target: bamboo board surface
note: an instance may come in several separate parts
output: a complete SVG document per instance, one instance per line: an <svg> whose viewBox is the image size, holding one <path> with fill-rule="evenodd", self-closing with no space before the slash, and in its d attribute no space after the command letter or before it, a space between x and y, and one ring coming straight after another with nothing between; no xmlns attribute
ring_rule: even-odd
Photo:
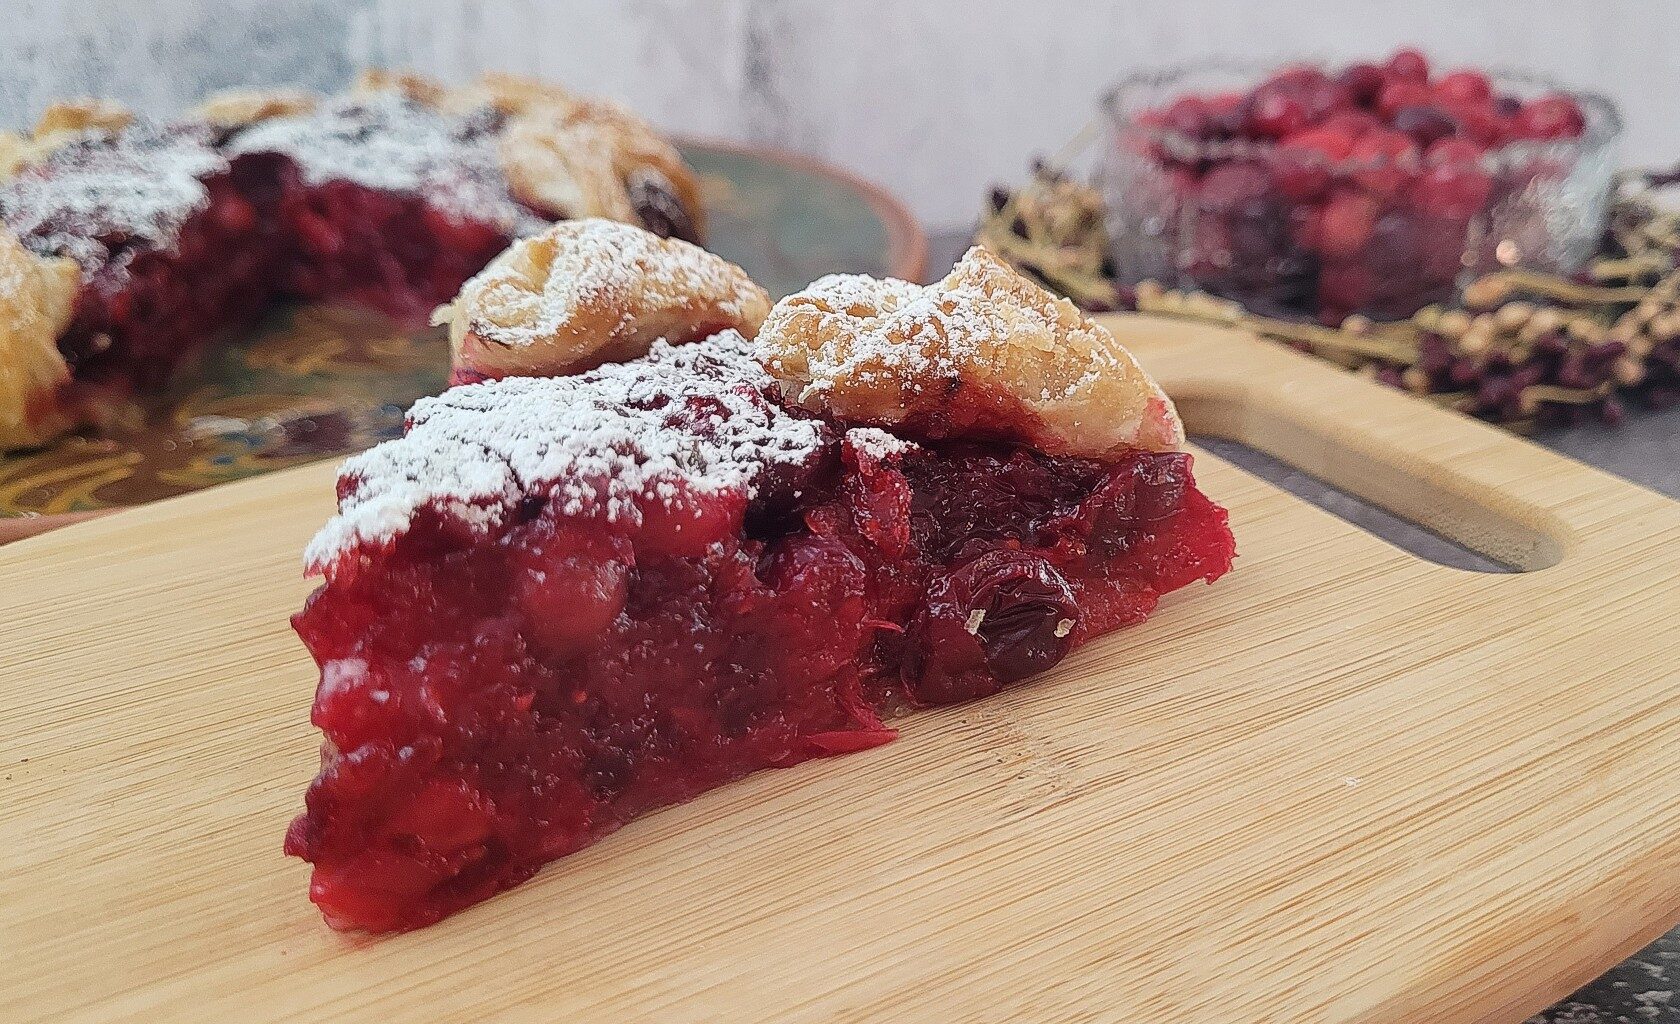
<svg viewBox="0 0 1680 1024"><path fill-rule="evenodd" d="M1680 507L1667 499L1278 348L1183 325L1128 317L1113 324L1179 400L1193 429L1236 437L1487 552L1539 572L1479 576L1426 563L1208 455L1197 462L1204 489L1231 508L1241 556L1230 577L1171 597L1148 624L1095 642L1043 678L983 702L907 717L900 742L861 754L764 774L646 818L510 893L422 932L382 939L332 934L305 898L307 865L280 856L281 836L316 765L311 663L286 623L311 586L299 576L299 550L330 510L332 466L287 471L80 524L0 551L0 969L9 1020L811 1021L1516 1022L1622 958L1680 917L1680 691L1673 626L1680 620Z"/></svg>

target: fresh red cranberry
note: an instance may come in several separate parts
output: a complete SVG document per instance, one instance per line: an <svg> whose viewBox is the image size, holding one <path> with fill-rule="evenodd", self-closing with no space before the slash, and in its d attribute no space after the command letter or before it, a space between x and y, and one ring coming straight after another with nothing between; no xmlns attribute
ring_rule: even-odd
<svg viewBox="0 0 1680 1024"><path fill-rule="evenodd" d="M1242 134L1247 118L1248 95L1242 92L1230 91L1215 93L1207 96L1204 103L1206 120L1205 133L1210 140L1222 140L1234 138Z"/></svg>
<svg viewBox="0 0 1680 1024"><path fill-rule="evenodd" d="M1356 140L1344 132L1325 126L1296 133L1285 140L1275 152L1272 167L1272 176L1279 191L1292 200L1309 201L1320 197L1329 187L1334 166L1349 155Z"/></svg>
<svg viewBox="0 0 1680 1024"><path fill-rule="evenodd" d="M1350 140L1383 126L1381 121L1367 111L1359 109L1345 109L1334 112L1326 119L1321 127L1340 132L1348 136Z"/></svg>
<svg viewBox="0 0 1680 1024"><path fill-rule="evenodd" d="M1209 212L1226 213L1239 209L1249 202L1266 196L1270 189L1271 181L1266 171L1258 162L1232 162L1213 167L1202 180L1198 200L1200 208Z"/></svg>
<svg viewBox="0 0 1680 1024"><path fill-rule="evenodd" d="M1415 48L1402 48L1395 51L1384 65L1384 72L1392 80L1425 84L1429 81L1429 65L1426 57Z"/></svg>
<svg viewBox="0 0 1680 1024"><path fill-rule="evenodd" d="M1481 211L1487 204L1493 186L1489 175L1473 159L1430 163L1413 186L1412 197L1418 208L1428 213L1451 218L1466 219Z"/></svg>
<svg viewBox="0 0 1680 1024"><path fill-rule="evenodd" d="M1410 136L1420 148L1426 148L1437 141L1454 135L1459 130L1456 120L1435 106L1411 106L1400 109L1393 118L1393 128Z"/></svg>
<svg viewBox="0 0 1680 1024"><path fill-rule="evenodd" d="M1390 283L1406 279L1416 274L1422 258L1421 236L1417 217L1410 212L1400 209L1392 209L1380 215L1373 225L1363 251L1364 263L1377 280Z"/></svg>
<svg viewBox="0 0 1680 1024"><path fill-rule="evenodd" d="M1433 84L1436 94L1446 100L1478 103L1490 100L1492 93L1491 83L1485 74L1472 70L1457 70L1443 76Z"/></svg>
<svg viewBox="0 0 1680 1024"><path fill-rule="evenodd" d="M1317 251L1322 246L1322 233L1323 207L1310 201L1298 203L1291 212L1290 222L1291 238L1298 248L1308 253Z"/></svg>
<svg viewBox="0 0 1680 1024"><path fill-rule="evenodd" d="M1346 190L1333 195L1323 208L1318 231L1321 250L1328 255L1340 257L1356 257L1368 241L1377 216L1377 203L1370 197L1358 191Z"/></svg>
<svg viewBox="0 0 1680 1024"><path fill-rule="evenodd" d="M1206 102L1200 96L1188 95L1174 100L1161 115L1167 129L1192 141L1202 141L1209 135L1210 119Z"/></svg>
<svg viewBox="0 0 1680 1024"><path fill-rule="evenodd" d="M1318 296L1321 322L1334 326L1348 315L1366 308L1372 300L1372 278L1369 269L1356 262L1328 263L1320 269Z"/></svg>
<svg viewBox="0 0 1680 1024"><path fill-rule="evenodd" d="M1524 104L1516 115L1514 129L1519 138L1537 140L1555 140L1577 137L1585 130L1585 117L1574 99L1566 95L1554 93L1539 97Z"/></svg>
<svg viewBox="0 0 1680 1024"><path fill-rule="evenodd" d="M1429 146L1424 157L1425 163L1429 165L1474 165L1479 163L1485 154L1485 149L1474 141L1464 138L1443 138Z"/></svg>
<svg viewBox="0 0 1680 1024"><path fill-rule="evenodd" d="M1285 146L1310 150L1333 162L1344 160L1350 155L1359 134L1339 124L1327 123L1298 133L1283 141Z"/></svg>
<svg viewBox="0 0 1680 1024"><path fill-rule="evenodd" d="M1251 134L1259 138L1280 139L1303 129L1310 123L1307 107L1296 94L1277 88L1263 88L1256 93L1248 112L1248 127Z"/></svg>
<svg viewBox="0 0 1680 1024"><path fill-rule="evenodd" d="M1429 105L1434 98L1429 88L1421 83L1405 80L1392 80L1382 89L1377 102L1378 110L1391 121L1403 108Z"/></svg>
<svg viewBox="0 0 1680 1024"><path fill-rule="evenodd" d="M1386 80L1383 70L1375 65L1367 62L1357 62L1347 66L1339 75L1337 80L1354 102L1364 105L1370 105L1374 103Z"/></svg>
<svg viewBox="0 0 1680 1024"><path fill-rule="evenodd" d="M1399 193L1416 170L1418 147L1408 135L1395 131L1379 131L1370 133L1358 140L1349 156L1349 162L1358 167L1353 176L1360 184L1377 197L1390 197Z"/></svg>
<svg viewBox="0 0 1680 1024"><path fill-rule="evenodd" d="M1271 73L1262 84L1262 88L1269 86L1278 86L1291 91L1297 91L1331 83L1328 75L1318 66L1311 64L1289 64Z"/></svg>
<svg viewBox="0 0 1680 1024"><path fill-rule="evenodd" d="M1501 119L1491 103L1485 99L1472 101L1444 101L1444 108L1457 122L1460 135L1482 146L1496 145L1502 135Z"/></svg>

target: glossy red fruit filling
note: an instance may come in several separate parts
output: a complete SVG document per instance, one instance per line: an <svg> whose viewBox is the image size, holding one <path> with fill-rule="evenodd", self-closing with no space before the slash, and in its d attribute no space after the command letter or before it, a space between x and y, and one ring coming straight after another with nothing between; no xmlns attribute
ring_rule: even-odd
<svg viewBox="0 0 1680 1024"><path fill-rule="evenodd" d="M266 215L272 218L284 251L279 286L284 295L307 300L346 300L370 306L406 323L422 323L432 310L455 295L463 283L509 244L511 237L493 225L435 207L423 196L376 189L343 179L309 183L288 158L267 154L239 156L234 169Z"/></svg>
<svg viewBox="0 0 1680 1024"><path fill-rule="evenodd" d="M640 526L573 515L534 494L519 521L483 536L428 512L390 544L363 551L314 595L293 622L323 670L312 719L326 736L323 765L285 847L315 864L310 894L333 926L381 931L419 927L527 879L545 862L581 848L649 809L685 799L755 770L869 748L894 738L881 717L904 708L979 697L1051 667L1083 641L1146 617L1164 592L1227 572L1234 552L1225 514L1193 486L1189 455L1137 453L1111 463L1048 457L1011 445L951 444L903 450L853 431L787 480L761 481L757 498L674 486L658 505L644 501Z"/></svg>
<svg viewBox="0 0 1680 1024"><path fill-rule="evenodd" d="M270 301L280 253L263 241L254 208L225 174L204 179L208 203L182 223L174 245L168 249L138 244L114 231L99 231L90 237L102 248L100 263L89 273L72 322L58 343L77 380L104 381L115 378L143 388L159 386L177 366L215 336L250 325Z"/></svg>

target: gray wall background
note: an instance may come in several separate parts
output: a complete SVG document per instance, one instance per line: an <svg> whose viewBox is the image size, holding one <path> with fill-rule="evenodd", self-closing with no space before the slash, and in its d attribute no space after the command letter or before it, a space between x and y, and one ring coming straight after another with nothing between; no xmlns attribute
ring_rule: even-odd
<svg viewBox="0 0 1680 1024"><path fill-rule="evenodd" d="M0 0L6 16L0 50L0 124L26 123L51 97L103 93L159 113L180 107L209 87L291 83L331 89L364 64L403 65L454 78L492 67L534 72L624 100L671 130L782 145L822 156L878 179L902 195L933 229L959 226L973 219L987 184L1018 177L1031 153L1054 150L1088 120L1102 86L1129 71L1215 54L1268 58L1305 52L1333 58L1375 54L1400 43L1420 42L1441 62L1528 68L1609 94L1622 105L1630 129L1622 153L1630 163L1680 160L1680 3L1673 0L1387 0L826 0Z"/></svg>

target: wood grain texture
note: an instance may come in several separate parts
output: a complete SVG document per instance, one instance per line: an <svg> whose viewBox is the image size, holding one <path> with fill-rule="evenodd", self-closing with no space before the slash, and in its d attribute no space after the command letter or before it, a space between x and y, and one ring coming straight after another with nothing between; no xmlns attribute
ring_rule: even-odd
<svg viewBox="0 0 1680 1024"><path fill-rule="evenodd" d="M315 766L315 737L305 721L315 676L285 620L306 594L297 552L330 508L330 466L281 473L72 527L0 551L0 758L0 946L11 1020L1019 1021L1475 1022L1520 1020L1632 951L1680 916L1680 681L1675 677L1680 505L1284 350L1182 325L1129 318L1114 324L1182 401L1193 425L1272 449L1348 489L1381 498L1474 545L1545 570L1476 576L1422 562L1210 457L1197 464L1206 490L1231 507L1242 558L1226 580L1171 597L1148 624L1098 641L1040 680L982 702L908 717L901 741L864 754L764 774L647 818L508 894L420 933L377 940L331 934L304 898L307 867L279 855L281 835Z"/></svg>

